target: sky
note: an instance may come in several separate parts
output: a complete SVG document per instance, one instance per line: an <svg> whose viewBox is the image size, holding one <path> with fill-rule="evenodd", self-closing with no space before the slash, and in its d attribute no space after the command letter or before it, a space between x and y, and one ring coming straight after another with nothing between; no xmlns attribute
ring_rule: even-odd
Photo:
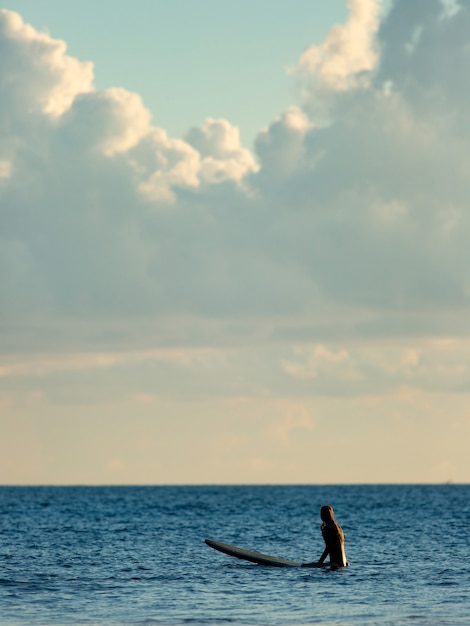
<svg viewBox="0 0 470 626"><path fill-rule="evenodd" d="M67 6L59 0L10 0L0 11L0 484L310 484L470 482L470 396L470 74L470 2L466 0L354 0L267 2L103 0Z"/></svg>

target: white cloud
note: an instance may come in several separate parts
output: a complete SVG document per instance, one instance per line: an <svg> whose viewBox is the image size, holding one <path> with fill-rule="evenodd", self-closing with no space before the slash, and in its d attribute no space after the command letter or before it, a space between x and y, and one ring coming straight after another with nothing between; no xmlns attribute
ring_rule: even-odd
<svg viewBox="0 0 470 626"><path fill-rule="evenodd" d="M226 120L207 118L201 127L191 128L186 135L186 141L198 151L201 156L200 174L203 180L210 184L214 184L228 180L240 181L249 173L256 172L258 168L252 155L249 151L241 146L239 130Z"/></svg>
<svg viewBox="0 0 470 626"><path fill-rule="evenodd" d="M206 185L215 185L228 181L239 183L249 174L257 171L258 167L251 153L240 145L239 130L224 119L216 120L207 118L200 127L194 127L188 131L185 140L169 138L166 132L161 129L151 128L130 153L131 162L139 179L139 189L147 201L152 202L175 203L178 189L196 189Z"/></svg>
<svg viewBox="0 0 470 626"><path fill-rule="evenodd" d="M160 129L151 129L130 154L131 162L139 181L138 188L144 198L150 202L174 203L176 199L174 188L197 188L200 184L199 176L201 164L201 158L198 152L183 140L169 138L166 132Z"/></svg>
<svg viewBox="0 0 470 626"><path fill-rule="evenodd" d="M54 117L59 116L68 109L78 94L93 91L93 64L89 62L81 62L74 58L66 55L66 45L64 41L53 39L49 35L37 32L32 26L25 24L20 15L4 9L0 9L0 36L2 40L2 53L0 57L0 86L1 92L0 101L4 114L14 117L23 116L39 110Z"/></svg>
<svg viewBox="0 0 470 626"><path fill-rule="evenodd" d="M368 74L376 67L379 57L376 40L376 36L379 26L380 0L348 0L348 5L350 12L348 20L345 25L335 25L330 31L322 44L309 46L302 54L296 67L291 72L314 74L320 87L329 90L340 91L359 86L366 86L369 81Z"/></svg>
<svg viewBox="0 0 470 626"><path fill-rule="evenodd" d="M108 157L127 152L137 144L149 131L150 113L143 105L140 97L121 88L112 88L102 91L95 91L77 96L69 108L64 114L60 122L59 132L75 145L83 145L90 150L98 150Z"/></svg>

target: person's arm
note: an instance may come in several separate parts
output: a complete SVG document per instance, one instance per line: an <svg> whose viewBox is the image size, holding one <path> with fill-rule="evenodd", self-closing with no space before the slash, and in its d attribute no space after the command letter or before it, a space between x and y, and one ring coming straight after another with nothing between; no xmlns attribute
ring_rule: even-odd
<svg viewBox="0 0 470 626"><path fill-rule="evenodd" d="M329 553L329 551L327 547L326 547L319 560L318 563L322 564L325 560Z"/></svg>
<svg viewBox="0 0 470 626"><path fill-rule="evenodd" d="M327 548L325 548L325 549L319 560L317 562L305 563L302 564L302 567L321 567L329 552Z"/></svg>
<svg viewBox="0 0 470 626"><path fill-rule="evenodd" d="M330 542L329 538L326 523L322 524L321 529L322 535L325 542L325 549L320 558L318 562L321 564L324 562L330 551L329 548Z"/></svg>

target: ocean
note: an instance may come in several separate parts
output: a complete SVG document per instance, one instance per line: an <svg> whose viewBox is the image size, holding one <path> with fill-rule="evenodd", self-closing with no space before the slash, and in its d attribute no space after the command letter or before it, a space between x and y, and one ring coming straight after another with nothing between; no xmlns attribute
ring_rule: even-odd
<svg viewBox="0 0 470 626"><path fill-rule="evenodd" d="M87 487L0 487L0 624L17 625L183 625L351 625L470 625L470 485L446 485L432 486L249 486ZM299 561L317 560L324 548L320 530L319 509L329 503L343 528L350 567L341 570L264 567L229 557L204 545L205 537Z"/></svg>

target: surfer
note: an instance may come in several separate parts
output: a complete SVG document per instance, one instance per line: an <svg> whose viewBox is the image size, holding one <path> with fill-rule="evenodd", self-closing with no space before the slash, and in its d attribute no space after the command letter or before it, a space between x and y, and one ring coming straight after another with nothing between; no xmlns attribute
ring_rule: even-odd
<svg viewBox="0 0 470 626"><path fill-rule="evenodd" d="M346 557L344 543L344 534L342 529L335 519L333 507L326 505L321 508L320 515L323 522L321 526L321 530L325 543L325 549L318 562L304 564L305 567L318 567L322 565L329 554L330 557L330 565L334 567L344 567L349 565Z"/></svg>

